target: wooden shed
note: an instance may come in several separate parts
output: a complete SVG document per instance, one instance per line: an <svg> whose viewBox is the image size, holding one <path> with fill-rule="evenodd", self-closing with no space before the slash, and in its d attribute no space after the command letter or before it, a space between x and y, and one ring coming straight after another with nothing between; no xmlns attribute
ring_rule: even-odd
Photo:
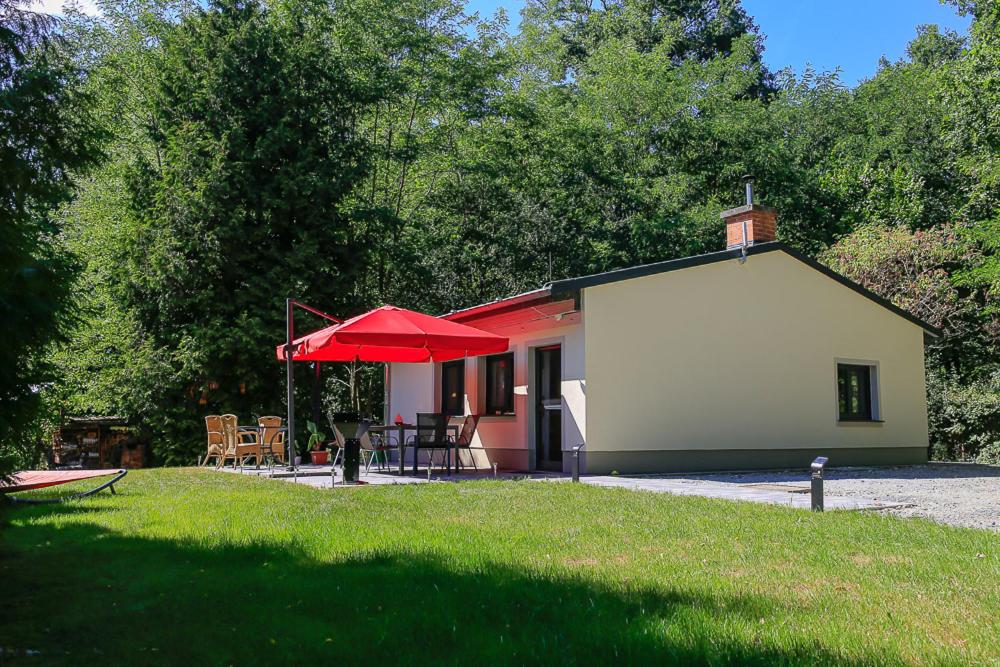
<svg viewBox="0 0 1000 667"><path fill-rule="evenodd" d="M145 461L145 446L125 417L112 416L69 416L63 418L61 425L54 435L52 445L52 463L56 466L67 466L87 468L142 468Z"/></svg>

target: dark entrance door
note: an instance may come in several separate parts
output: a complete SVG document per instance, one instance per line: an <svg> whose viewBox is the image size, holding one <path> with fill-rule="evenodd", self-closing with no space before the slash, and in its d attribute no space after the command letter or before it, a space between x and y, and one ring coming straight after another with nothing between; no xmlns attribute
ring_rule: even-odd
<svg viewBox="0 0 1000 667"><path fill-rule="evenodd" d="M535 348L535 436L536 468L543 470L562 470L561 429L561 349L559 345Z"/></svg>

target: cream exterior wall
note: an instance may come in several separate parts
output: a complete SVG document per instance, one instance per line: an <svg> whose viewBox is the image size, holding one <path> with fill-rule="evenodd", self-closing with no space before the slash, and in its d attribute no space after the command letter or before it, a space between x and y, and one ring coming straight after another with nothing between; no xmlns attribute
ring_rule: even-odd
<svg viewBox="0 0 1000 667"><path fill-rule="evenodd" d="M585 360L587 387L587 452L617 451L890 447L926 447L928 442L923 353L923 330L781 251L750 256L744 264L731 260L584 289ZM837 359L877 362L881 424L837 424L836 363Z"/></svg>
<svg viewBox="0 0 1000 667"><path fill-rule="evenodd" d="M528 332L497 330L497 334L510 337L510 348L514 353L514 416L482 416L473 445L476 450L471 453L480 468L489 468L495 461L501 469L534 469L534 419L530 412L534 402L531 378L533 369L532 352L535 347L556 344L561 344L562 380L562 447L564 451L584 442L586 426L584 364L584 331L578 313L560 322L552 321L552 327L536 328ZM389 368L390 385L388 414L391 420L398 413L406 422L412 422L417 412L437 412L440 408L440 364L406 364L392 363ZM465 415L483 411L484 398L482 391L485 386L485 365L482 358L472 357L465 360ZM467 452L463 452L463 463L470 463ZM454 418L452 423L461 423L461 418ZM569 461L569 455L564 453L564 461Z"/></svg>

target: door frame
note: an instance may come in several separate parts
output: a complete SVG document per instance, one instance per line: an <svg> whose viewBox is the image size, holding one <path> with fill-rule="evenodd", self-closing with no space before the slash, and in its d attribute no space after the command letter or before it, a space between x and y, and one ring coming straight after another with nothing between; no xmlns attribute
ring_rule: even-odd
<svg viewBox="0 0 1000 667"><path fill-rule="evenodd" d="M537 419L535 404L537 391L536 382L536 352L538 348L550 347L556 345L560 346L560 376L561 382L565 379L566 373L565 336L555 336L526 341L527 401L526 439L528 452L528 469L532 471L538 470L536 453L537 447L536 441L537 435L536 423ZM566 414L566 406L565 399L560 388L560 399L562 403L560 431L560 448L563 452L563 468L565 472L567 458L565 454Z"/></svg>

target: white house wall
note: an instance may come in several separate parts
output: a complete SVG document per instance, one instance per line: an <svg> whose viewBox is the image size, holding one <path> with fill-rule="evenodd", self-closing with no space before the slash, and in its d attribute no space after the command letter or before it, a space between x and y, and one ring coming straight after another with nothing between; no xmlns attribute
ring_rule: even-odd
<svg viewBox="0 0 1000 667"><path fill-rule="evenodd" d="M579 314L566 317L549 328L538 328L537 322L528 333L505 330L494 331L510 338L510 348L514 353L514 416L483 416L479 423L472 454L478 467L489 468L494 462L502 469L528 470L534 468L533 418L531 412L534 397L529 395L532 348L559 343L561 347L562 379L562 447L565 453L574 446L585 442L585 423L584 336ZM440 410L440 364L397 364L390 364L389 416L391 420L398 413L406 422L413 422L417 412L436 412ZM470 414L481 410L482 388L485 383L485 367L481 358L466 358L465 375L465 413ZM468 453L463 453L463 463L469 464ZM456 416L451 423L460 424L462 419ZM564 453L564 462L568 465L569 455Z"/></svg>

